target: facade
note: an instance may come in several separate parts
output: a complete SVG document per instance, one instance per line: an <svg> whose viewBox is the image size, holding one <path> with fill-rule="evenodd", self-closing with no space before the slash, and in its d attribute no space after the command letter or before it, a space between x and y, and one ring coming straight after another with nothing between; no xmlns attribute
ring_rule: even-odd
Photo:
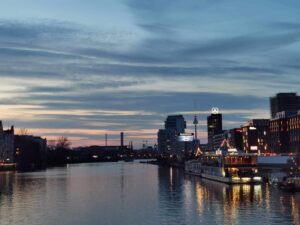
<svg viewBox="0 0 300 225"><path fill-rule="evenodd" d="M217 134L213 136L213 151L217 151L219 149L230 148L234 148L240 150L244 149L243 148L243 144L242 129L240 128L233 128L235 129L227 130L223 130L222 133Z"/></svg>
<svg viewBox="0 0 300 225"><path fill-rule="evenodd" d="M18 166L19 169L30 169L43 168L46 166L47 148L47 140L40 137L31 136L27 135L16 135L14 139L15 139L16 158L16 162Z"/></svg>
<svg viewBox="0 0 300 225"><path fill-rule="evenodd" d="M176 131L178 133L184 133L186 128L186 121L185 121L183 116L181 115L171 115L169 116L168 116L165 122L165 129L172 129Z"/></svg>
<svg viewBox="0 0 300 225"><path fill-rule="evenodd" d="M272 153L286 153L290 151L289 148L289 144L290 140L289 139L288 122L286 112L282 112L276 114L275 118L271 119L270 122L269 132L268 143L268 151Z"/></svg>
<svg viewBox="0 0 300 225"><path fill-rule="evenodd" d="M269 147L269 152L276 153L300 153L300 111L296 114L292 114L284 112L277 113L275 118L270 120L270 130L268 143Z"/></svg>
<svg viewBox="0 0 300 225"><path fill-rule="evenodd" d="M1 122L0 120L0 164L11 164L15 162L15 158L14 139L14 128L12 125L11 129L5 130L3 130L2 120Z"/></svg>
<svg viewBox="0 0 300 225"><path fill-rule="evenodd" d="M213 148L212 151L217 151L219 149L225 147L221 145L223 145L224 141L228 139L228 131L224 131L226 130L222 131L222 133L217 134L213 136L213 146L212 144Z"/></svg>
<svg viewBox="0 0 300 225"><path fill-rule="evenodd" d="M233 148L235 148L239 150L242 150L243 148L243 140L242 129L240 128L236 128L229 130L228 138L230 146Z"/></svg>
<svg viewBox="0 0 300 225"><path fill-rule="evenodd" d="M201 152L207 152L208 150L208 145L206 144L200 144L199 149L200 147Z"/></svg>
<svg viewBox="0 0 300 225"><path fill-rule="evenodd" d="M247 152L248 153L264 153L268 151L268 144L269 124L269 119L253 119L255 120L248 121L248 123L242 126L243 146L243 150Z"/></svg>
<svg viewBox="0 0 300 225"><path fill-rule="evenodd" d="M176 149L177 136L177 132L175 130L171 129L160 129L158 132L158 148L159 152L166 155L170 155L174 153L174 149Z"/></svg>
<svg viewBox="0 0 300 225"><path fill-rule="evenodd" d="M287 127L289 134L289 152L298 153L299 155L300 151L300 110L297 115L292 116L287 119Z"/></svg>
<svg viewBox="0 0 300 225"><path fill-rule="evenodd" d="M165 128L158 131L158 149L160 153L166 156L176 155L181 157L184 153L185 147L184 143L179 142L178 140L178 136L180 133L184 133L186 128L186 121L185 121L183 116L181 115L172 115L167 117L165 121Z"/></svg>
<svg viewBox="0 0 300 225"><path fill-rule="evenodd" d="M218 113L213 113L207 117L207 122L208 140L208 150L210 151L214 151L215 148L213 142L214 142L213 139L214 136L222 133L223 132L222 127L222 114Z"/></svg>
<svg viewBox="0 0 300 225"><path fill-rule="evenodd" d="M271 113L271 117L274 118L275 118L277 113L284 111L287 113L297 114L297 111L300 110L300 96L296 96L298 95L295 93L279 93L275 96L270 98Z"/></svg>

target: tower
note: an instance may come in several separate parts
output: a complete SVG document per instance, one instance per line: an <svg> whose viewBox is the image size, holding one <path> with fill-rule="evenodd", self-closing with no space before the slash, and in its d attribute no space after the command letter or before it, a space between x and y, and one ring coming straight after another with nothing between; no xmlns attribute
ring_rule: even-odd
<svg viewBox="0 0 300 225"><path fill-rule="evenodd" d="M107 148L108 142L108 134L105 134L105 145Z"/></svg>
<svg viewBox="0 0 300 225"><path fill-rule="evenodd" d="M208 140L208 148L210 151L214 151L213 140L214 135L221 134L222 132L222 114L219 113L219 109L215 107L213 108L212 109L212 113L207 118L207 122Z"/></svg>
<svg viewBox="0 0 300 225"><path fill-rule="evenodd" d="M124 147L124 134L122 131L120 134L120 143L121 147Z"/></svg>
<svg viewBox="0 0 300 225"><path fill-rule="evenodd" d="M198 123L197 114L196 116L195 114L193 123L195 128L195 134L194 132L195 138L196 141L197 139L197 127Z"/></svg>

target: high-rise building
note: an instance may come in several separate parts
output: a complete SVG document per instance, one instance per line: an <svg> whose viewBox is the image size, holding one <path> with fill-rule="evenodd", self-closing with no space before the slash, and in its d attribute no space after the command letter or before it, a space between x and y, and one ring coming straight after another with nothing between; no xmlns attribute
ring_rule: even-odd
<svg viewBox="0 0 300 225"><path fill-rule="evenodd" d="M183 116L181 115L172 115L168 116L165 122L165 129L172 129L177 131L177 133L184 133L184 132L186 128L186 121L185 121Z"/></svg>
<svg viewBox="0 0 300 225"><path fill-rule="evenodd" d="M181 143L177 140L178 136L180 133L184 133L186 128L186 121L185 121L183 116L181 115L169 115L165 121L165 128L158 131L158 149L160 153L168 156L172 155L176 155L178 156L184 154L184 148L182 149L183 144Z"/></svg>
<svg viewBox="0 0 300 225"><path fill-rule="evenodd" d="M289 137L288 120L288 116L285 111L278 113L277 113L275 118L271 119L270 122L268 140L268 151L274 153L286 153L290 151L289 148Z"/></svg>
<svg viewBox="0 0 300 225"><path fill-rule="evenodd" d="M294 115L297 114L297 111L300 110L300 96L296 96L298 95L295 93L279 93L275 96L270 98L271 113L271 117L274 118L275 118L277 113L284 111L289 115L294 114Z"/></svg>
<svg viewBox="0 0 300 225"><path fill-rule="evenodd" d="M248 153L264 153L268 151L268 143L269 123L269 119L254 119L249 121L248 122L248 123L242 126L243 138L243 150L247 152Z"/></svg>
<svg viewBox="0 0 300 225"><path fill-rule="evenodd" d="M214 149L213 143L213 139L214 135L220 134L223 132L222 127L222 114L219 113L217 109L216 111L215 108L212 110L212 114L207 117L207 122L208 140L208 147L209 151L213 151Z"/></svg>
<svg viewBox="0 0 300 225"><path fill-rule="evenodd" d="M160 129L158 132L158 149L161 154L168 155L168 156L174 154L177 144L177 132L173 129Z"/></svg>
<svg viewBox="0 0 300 225"><path fill-rule="evenodd" d="M300 110L297 115L291 116L287 119L287 127L289 134L289 152L297 153L300 154Z"/></svg>

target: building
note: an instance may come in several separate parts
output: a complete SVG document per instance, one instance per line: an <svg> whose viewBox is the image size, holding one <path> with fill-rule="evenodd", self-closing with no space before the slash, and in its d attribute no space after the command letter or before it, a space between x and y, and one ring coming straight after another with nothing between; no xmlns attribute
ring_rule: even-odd
<svg viewBox="0 0 300 225"><path fill-rule="evenodd" d="M248 123L242 126L243 146L243 150L247 152L248 153L263 153L268 152L268 144L269 124L270 120L268 119L255 119L248 121Z"/></svg>
<svg viewBox="0 0 300 225"><path fill-rule="evenodd" d="M236 149L241 150L243 149L243 140L242 129L240 128L232 128L234 129L230 129L229 132L228 137L229 143L231 147Z"/></svg>
<svg viewBox="0 0 300 225"><path fill-rule="evenodd" d="M177 135L178 135L176 131L172 129L160 129L158 132L158 148L159 152L166 155L170 155L174 153L174 152L177 147Z"/></svg>
<svg viewBox="0 0 300 225"><path fill-rule="evenodd" d="M213 146L212 144L213 148L212 151L217 151L219 149L225 147L221 145L225 142L223 141L228 139L228 131L224 130L222 132L213 136Z"/></svg>
<svg viewBox="0 0 300 225"><path fill-rule="evenodd" d="M223 130L222 133L217 134L213 136L213 151L216 151L220 149L233 149L242 150L243 148L243 147L242 128L235 128L233 129L227 130Z"/></svg>
<svg viewBox="0 0 300 225"><path fill-rule="evenodd" d="M300 154L300 110L297 115L291 116L287 119L287 127L289 134L289 152L296 153Z"/></svg>
<svg viewBox="0 0 300 225"><path fill-rule="evenodd" d="M288 153L290 148L289 144L290 142L289 132L288 125L288 116L287 112L282 111L284 112L277 113L275 117L276 118L271 119L270 122L269 128L268 143L268 152L275 153Z"/></svg>
<svg viewBox="0 0 300 225"><path fill-rule="evenodd" d="M275 96L270 98L271 116L273 118L275 118L277 113L284 111L289 114L297 114L297 111L300 110L300 96L296 96L298 95L295 93L279 93Z"/></svg>
<svg viewBox="0 0 300 225"><path fill-rule="evenodd" d="M209 151L213 151L215 148L213 144L213 138L214 136L222 133L223 132L222 127L222 114L219 113L218 110L212 110L212 114L207 117L207 122L208 140L208 149Z"/></svg>
<svg viewBox="0 0 300 225"><path fill-rule="evenodd" d="M46 167L47 153L47 140L40 137L33 136L27 135L15 135L15 142L16 162L19 169L37 169Z"/></svg>
<svg viewBox="0 0 300 225"><path fill-rule="evenodd" d="M186 128L186 122L183 116L181 115L172 115L168 116L165 122L165 129L172 129L176 131L178 133L184 133Z"/></svg>
<svg viewBox="0 0 300 225"><path fill-rule="evenodd" d="M15 162L15 158L14 139L14 128L12 125L11 129L5 130L3 130L2 120L1 122L0 120L0 164L11 164Z"/></svg>
<svg viewBox="0 0 300 225"><path fill-rule="evenodd" d="M124 132L121 132L120 135L120 146L123 147L124 147Z"/></svg>
<svg viewBox="0 0 300 225"><path fill-rule="evenodd" d="M184 153L184 145L178 141L178 135L181 133L185 133L186 125L186 121L185 121L183 116L181 115L169 115L165 121L164 129L160 129L158 132L158 147L159 153L164 155L166 156L170 156L175 155L181 157Z"/></svg>

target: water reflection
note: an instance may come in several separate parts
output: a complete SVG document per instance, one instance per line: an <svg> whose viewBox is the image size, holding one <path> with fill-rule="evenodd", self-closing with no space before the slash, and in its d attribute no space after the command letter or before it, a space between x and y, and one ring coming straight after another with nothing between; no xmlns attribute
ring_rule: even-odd
<svg viewBox="0 0 300 225"><path fill-rule="evenodd" d="M183 174L182 170L174 169L159 168L160 194L160 206L163 214L169 216L164 220L168 224L175 224L175 220L183 221L186 224L255 224L259 220L263 224L300 224L299 217L299 194L292 194L283 192L276 187L265 185L229 185L200 178L195 176ZM171 215L176 217L171 219Z"/></svg>
<svg viewBox="0 0 300 225"><path fill-rule="evenodd" d="M0 204L1 206L1 202L5 203L6 207L11 207L12 205L12 199L9 197L12 195L13 189L13 182L14 174L11 172L0 172ZM0 212L0 217L1 215L1 210Z"/></svg>
<svg viewBox="0 0 300 225"><path fill-rule="evenodd" d="M282 224L300 224L299 217L299 207L300 203L299 198L299 194L293 195L281 191L274 187L270 187L269 185L228 185L195 177L186 176L186 179L194 183L195 193L195 197L197 205L197 211L201 217L206 216L208 209L213 209L216 213L215 223L234 224L255 224L258 218L266 224L276 224L279 222ZM219 205L223 206L221 209Z"/></svg>
<svg viewBox="0 0 300 225"><path fill-rule="evenodd" d="M294 194L283 192L274 186L266 185L228 185L187 175L180 169L141 164L137 163L119 163L74 165L63 168L56 168L33 173L22 173L0 172L0 225L20 225L27 224L36 225L40 224L47 225L57 224L57 218L59 218L59 224L86 225L100 224L115 225L154 225L158 224L167 225L230 224L272 224L291 224L300 225L300 193Z"/></svg>

